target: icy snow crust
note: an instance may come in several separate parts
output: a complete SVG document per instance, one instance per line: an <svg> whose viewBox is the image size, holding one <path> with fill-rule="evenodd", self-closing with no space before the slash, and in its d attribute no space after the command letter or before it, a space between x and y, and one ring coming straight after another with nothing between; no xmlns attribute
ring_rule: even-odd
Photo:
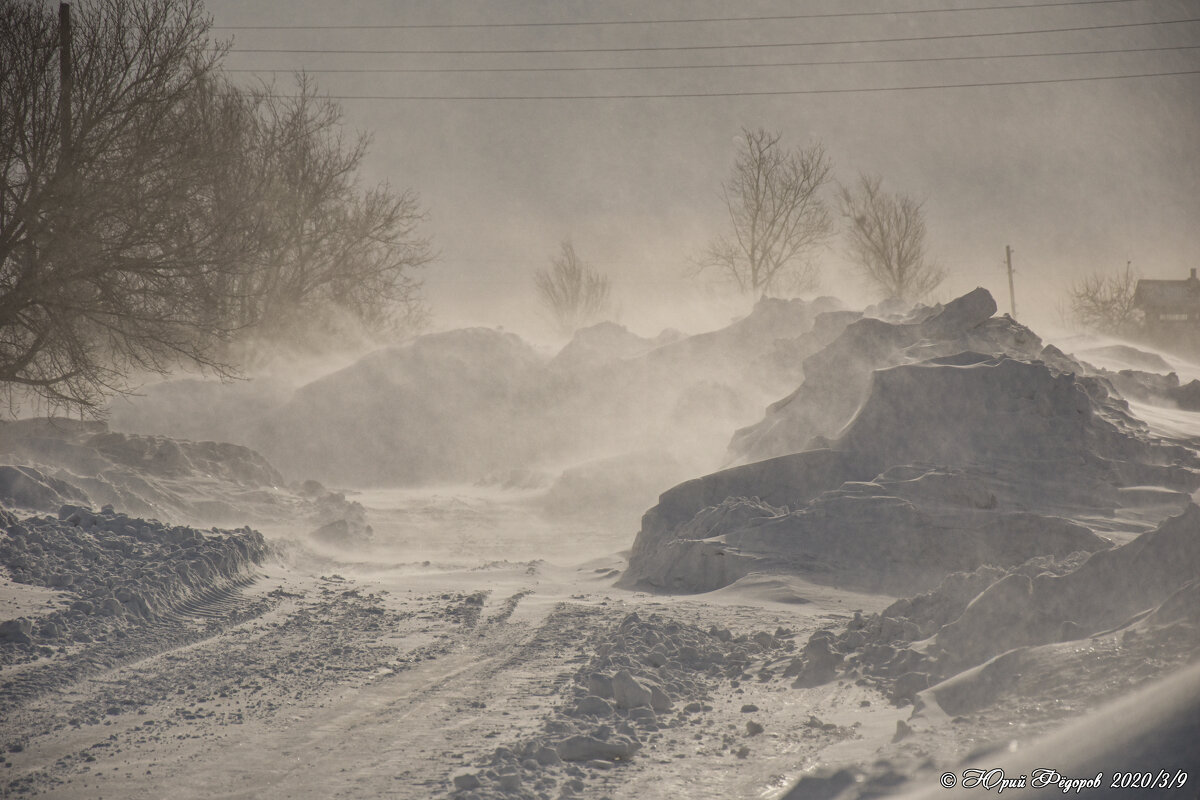
<svg viewBox="0 0 1200 800"><path fill-rule="evenodd" d="M804 362L804 381L795 392L769 408L763 421L735 434L730 451L750 463L687 482L666 492L645 516L631 555L625 583L683 592L709 591L760 571L796 572L815 580L899 594L930 589L949 573L989 564L1009 568L1034 557L1100 551L1112 545L1095 531L1131 535L1145 529L1146 514L1159 520L1190 505L1189 494L1200 486L1200 460L1194 447L1162 441L1129 414L1127 405L1103 378L1081 374L1088 370L1007 317L995 318L995 302L981 288L940 308L923 309L895 322L865 317L848 325L840 336ZM1123 518L1120 511L1142 505L1138 512L1140 525Z"/></svg>

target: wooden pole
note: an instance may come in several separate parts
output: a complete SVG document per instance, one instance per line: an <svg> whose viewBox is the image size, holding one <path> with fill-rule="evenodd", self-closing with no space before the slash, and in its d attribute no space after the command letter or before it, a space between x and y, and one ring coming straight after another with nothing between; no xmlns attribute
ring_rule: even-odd
<svg viewBox="0 0 1200 800"><path fill-rule="evenodd" d="M59 116L63 159L69 162L72 145L72 115L73 73L71 54L71 33L70 4L63 2L59 7L60 88L59 107Z"/></svg>
<svg viewBox="0 0 1200 800"><path fill-rule="evenodd" d="M1013 319L1017 319L1012 260L1012 248L1006 244L1006 261L1010 299L1010 313Z"/></svg>

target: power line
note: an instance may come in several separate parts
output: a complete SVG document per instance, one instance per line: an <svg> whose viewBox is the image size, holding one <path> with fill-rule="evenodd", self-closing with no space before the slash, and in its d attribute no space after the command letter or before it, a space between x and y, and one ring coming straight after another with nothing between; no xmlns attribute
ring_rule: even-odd
<svg viewBox="0 0 1200 800"><path fill-rule="evenodd" d="M308 74L372 73L401 74L448 73L512 73L646 71L763 68L838 65L890 64L1070 56L1105 54L1122 54L1200 49L1200 44L1172 46L1027 53L928 57L770 62L742 64L693 64L657 65L599 66L484 68L384 68L302 69ZM289 69L223 69L224 73L292 72L297 70Z"/></svg>
<svg viewBox="0 0 1200 800"><path fill-rule="evenodd" d="M868 44L1009 36L1050 33L1077 32L1142 27L1200 22L1200 17L1170 20L997 32L989 32L866 39L817 41L784 43L756 43L713 45L651 46L608 48L484 49L427 49L423 50L403 49L317 49L295 48L231 48L228 52L253 53L305 54L397 54L420 55L521 54L613 53L630 52L702 51L812 46Z"/></svg>
<svg viewBox="0 0 1200 800"><path fill-rule="evenodd" d="M463 95L458 96L440 95L321 95L331 100L346 101L364 100L373 101L506 101L676 99L811 95L885 92L1037 85L1178 76L1200 75L1200 70L1047 79L1038 79L950 84L936 84L884 87L867 87L828 89L766 90L727 92L698 92L651 94L565 95ZM297 99L296 95L268 95L276 99Z"/></svg>
<svg viewBox="0 0 1200 800"><path fill-rule="evenodd" d="M393 24L387 25L243 25L213 26L213 30L341 30L466 29L527 28L711 23L808 20L813 19L888 16L1059 7L1103 5L1121 3L1142 2L1146 0L1069 0L1060 2L992 5L958 8L919 9L892 11L841 12L735 17L657 18L650 19L549 22Z"/></svg>

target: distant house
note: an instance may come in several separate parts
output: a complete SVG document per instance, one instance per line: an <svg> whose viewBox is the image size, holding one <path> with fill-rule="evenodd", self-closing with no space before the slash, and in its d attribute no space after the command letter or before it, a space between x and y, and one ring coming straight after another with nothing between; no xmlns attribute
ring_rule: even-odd
<svg viewBox="0 0 1200 800"><path fill-rule="evenodd" d="M1139 280L1135 289L1133 305L1144 314L1144 323L1148 332L1169 336L1173 331L1182 334L1190 334L1200 327L1200 280L1197 276L1197 269L1191 269L1189 278L1182 280Z"/></svg>

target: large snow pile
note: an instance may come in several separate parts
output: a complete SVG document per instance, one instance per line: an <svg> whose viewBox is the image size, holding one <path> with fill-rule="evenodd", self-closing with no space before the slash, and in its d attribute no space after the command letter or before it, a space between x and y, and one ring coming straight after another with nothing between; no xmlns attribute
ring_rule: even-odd
<svg viewBox="0 0 1200 800"><path fill-rule="evenodd" d="M292 471L321 480L358 485L384 485L443 479L457 474L484 474L514 463L526 463L544 443L520 418L549 405L553 389L542 380L543 359L516 335L480 328L423 336L408 344L376 351L343 369L298 388L291 399L264 420L255 446Z"/></svg>
<svg viewBox="0 0 1200 800"><path fill-rule="evenodd" d="M364 507L338 491L330 491L314 480L285 485L282 475L259 453L243 446L220 442L199 442L110 431L105 423L52 418L0 422L0 505L31 511L54 512L62 506L112 506L132 514L177 522L229 525L287 523L327 545L369 545L374 535Z"/></svg>
<svg viewBox="0 0 1200 800"><path fill-rule="evenodd" d="M898 593L927 589L951 572L990 564L1011 567L1036 556L1098 551L1111 545L1093 531L1137 530L1185 506L1200 483L1200 456L1191 448L1159 441L1128 413L1127 406L1105 381L1063 370L1075 364L1056 350L1042 351L1036 336L1007 318L992 319L995 304L984 290L978 290L916 320L893 323L867 318L852 323L837 340L805 362L806 381L790 397L770 409L765 420L734 439L743 452L778 455L694 480L669 490L645 516L624 581L680 591L703 591L726 585L755 570L801 572L815 579Z"/></svg>
<svg viewBox="0 0 1200 800"><path fill-rule="evenodd" d="M584 369L598 366L622 359L629 359L641 356L654 349L685 338L683 334L672 330L665 331L655 338L645 338L633 333L622 325L609 321L604 321L577 331L568 343L551 360L552 366L570 369Z"/></svg>
<svg viewBox="0 0 1200 800"><path fill-rule="evenodd" d="M764 297L757 302L751 314L721 329L684 338L648 353L645 360L647 368L656 373L674 378L682 374L694 381L711 380L737 384L746 383L759 384L777 391L780 381L794 383L799 377L798 368L804 357L796 358L797 354L807 355L822 346L858 314L843 311L840 302L829 296L810 301Z"/></svg>
<svg viewBox="0 0 1200 800"><path fill-rule="evenodd" d="M961 353L955 356L874 371L866 401L838 440L838 448L873 457L875 466L929 462L953 466L1006 465L1014 471L1013 480L1025 480L1029 490L1048 481L1061 481L1062 470L1081 460L1096 468L1103 480L1119 480L1128 485L1165 482L1174 487L1190 486L1196 476L1181 465L1200 466L1195 451L1156 441L1142 424L1128 414L1127 407L1099 381L1056 371L1045 363ZM1026 502L1040 502L1025 493Z"/></svg>
<svg viewBox="0 0 1200 800"><path fill-rule="evenodd" d="M70 483L48 475L37 469L27 466L1 465L0 470L0 503L16 508L45 509L56 507L68 502L89 502L87 495Z"/></svg>
<svg viewBox="0 0 1200 800"><path fill-rule="evenodd" d="M115 398L109 406L107 420L113 430L168 436L179 439L236 442L261 450L256 444L264 420L290 398L295 385L284 376L258 376L241 380L225 381L190 378L175 378L143 387L134 395Z"/></svg>
<svg viewBox="0 0 1200 800"><path fill-rule="evenodd" d="M1082 349L1072 350L1072 354L1077 358L1105 369L1118 371L1125 370L1133 370L1164 374L1170 373L1173 368L1165 358L1157 353L1147 352L1127 344L1112 344L1087 347Z"/></svg>
<svg viewBox="0 0 1200 800"><path fill-rule="evenodd" d="M943 306L920 308L907 317L893 322L867 316L849 323L829 344L803 360L803 381L795 391L770 407L761 422L737 432L730 447L736 459L743 463L808 449L814 436L833 437L851 420L867 394L874 369L970 351L994 355L1005 354L1032 358L1039 356L1042 345L1038 337L1006 316L995 318L996 304L986 290L978 289Z"/></svg>
<svg viewBox="0 0 1200 800"><path fill-rule="evenodd" d="M1080 638L1129 623L1139 613L1151 611L1158 620L1200 622L1200 515L1200 507L1189 505L1185 511L1123 546L1094 554L1063 575L1044 570L1032 575L1013 572L996 581L971 601L960 616L937 631L936 642L950 669L971 666L1013 648Z"/></svg>
<svg viewBox="0 0 1200 800"><path fill-rule="evenodd" d="M285 392L279 379L227 385L178 380L146 388L144 395L113 405L113 420L125 430L239 441L264 454L292 480L311 478L342 485L406 485L445 481L475 481L516 470L556 471L569 464L655 449L713 465L719 462L729 431L754 419L764 403L800 380L802 359L834 338L858 313L838 311L837 301L827 298L812 301L762 299L748 316L716 331L690 336L668 331L654 338L643 338L610 321L582 330L557 354L549 358L512 333L478 328L431 334L371 353L348 366Z"/></svg>
<svg viewBox="0 0 1200 800"><path fill-rule="evenodd" d="M1169 408L1177 408L1189 411L1200 411L1200 380L1194 379L1186 383L1182 383L1177 373L1172 371L1165 374L1134 369L1123 369L1116 372L1093 368L1094 374L1105 378L1125 397L1131 400Z"/></svg>
<svg viewBox="0 0 1200 800"><path fill-rule="evenodd" d="M1110 344L1096 347L1093 341L1085 339L1081 347L1079 342L1064 341L1063 346L1068 349L1082 374L1102 378L1110 384L1126 399L1169 409L1200 410L1200 380L1182 381L1174 365L1160 354L1143 350L1128 344ZM1194 373L1194 366L1180 361L1180 367Z"/></svg>

